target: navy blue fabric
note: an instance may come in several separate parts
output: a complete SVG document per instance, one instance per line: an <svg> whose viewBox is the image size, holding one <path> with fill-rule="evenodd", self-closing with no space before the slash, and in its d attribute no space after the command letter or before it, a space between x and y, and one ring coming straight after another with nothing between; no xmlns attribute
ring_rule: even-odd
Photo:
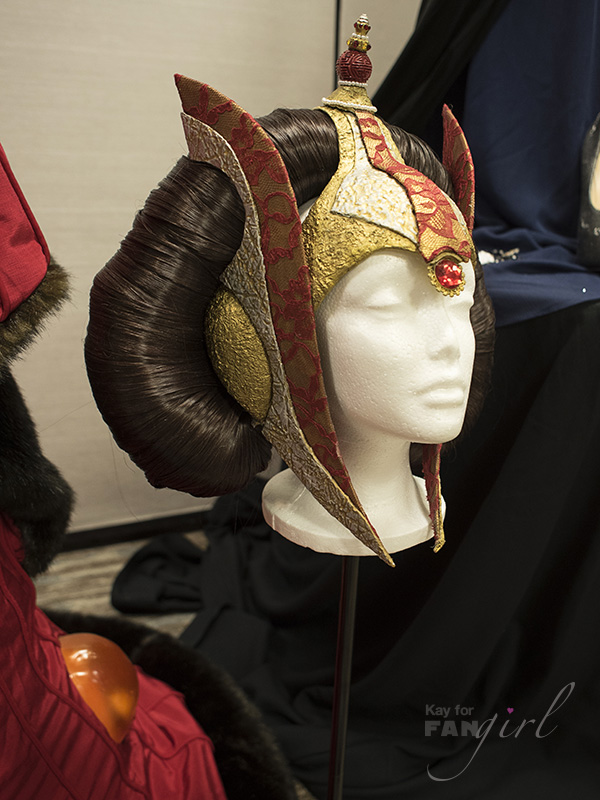
<svg viewBox="0 0 600 800"><path fill-rule="evenodd" d="M494 303L498 326L515 323L600 297L600 276L576 263L576 241L580 194L580 154L584 137L600 110L600 0L527 0L511 0L471 61L467 77L463 124L473 155L476 171L476 245L489 252L519 250L518 257L485 266L486 285Z"/></svg>

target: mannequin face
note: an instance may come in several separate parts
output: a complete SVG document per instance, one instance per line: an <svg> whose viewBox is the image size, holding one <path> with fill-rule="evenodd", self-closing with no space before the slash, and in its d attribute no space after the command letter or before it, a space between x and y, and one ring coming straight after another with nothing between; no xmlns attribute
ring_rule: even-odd
<svg viewBox="0 0 600 800"><path fill-rule="evenodd" d="M475 285L474 271L470 263L463 264L467 284L459 296L449 297L435 290L429 279L426 265L420 253L391 249L375 252L351 270L329 293L317 311L317 332L326 389L333 421L340 441L372 442L383 435L408 442L441 443L455 438L462 428L470 386L475 346L474 335L469 316Z"/></svg>

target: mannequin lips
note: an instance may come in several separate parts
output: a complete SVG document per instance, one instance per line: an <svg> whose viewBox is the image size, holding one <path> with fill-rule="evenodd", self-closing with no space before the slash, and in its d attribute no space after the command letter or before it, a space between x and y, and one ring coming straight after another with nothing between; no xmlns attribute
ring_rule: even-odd
<svg viewBox="0 0 600 800"><path fill-rule="evenodd" d="M454 379L446 381L438 381L425 387L417 393L425 400L435 404L452 406L459 405L465 402L466 398L466 388L463 381Z"/></svg>

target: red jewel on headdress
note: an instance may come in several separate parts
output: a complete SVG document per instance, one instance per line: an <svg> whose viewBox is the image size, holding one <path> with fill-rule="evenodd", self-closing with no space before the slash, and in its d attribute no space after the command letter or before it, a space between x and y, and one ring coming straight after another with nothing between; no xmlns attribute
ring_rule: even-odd
<svg viewBox="0 0 600 800"><path fill-rule="evenodd" d="M463 282L463 274L461 266L450 260L444 260L435 265L435 275L441 286L448 289L452 289L457 287Z"/></svg>

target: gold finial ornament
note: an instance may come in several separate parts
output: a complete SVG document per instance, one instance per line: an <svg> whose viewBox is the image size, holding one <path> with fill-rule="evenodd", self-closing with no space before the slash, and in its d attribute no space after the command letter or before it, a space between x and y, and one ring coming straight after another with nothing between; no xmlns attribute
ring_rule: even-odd
<svg viewBox="0 0 600 800"><path fill-rule="evenodd" d="M362 14L354 24L355 33L347 40L347 45L350 50L363 52L367 52L371 47L368 41L368 33L371 28L368 21L366 14Z"/></svg>
<svg viewBox="0 0 600 800"><path fill-rule="evenodd" d="M350 111L355 110L368 111L374 113L377 109L372 104L366 90L367 83L372 71L372 64L367 52L370 48L367 35L370 27L367 17L363 14L354 25L355 32L347 41L348 49L341 54L336 63L336 70L338 77L338 88L328 97L322 101L325 106L337 107L342 110Z"/></svg>

